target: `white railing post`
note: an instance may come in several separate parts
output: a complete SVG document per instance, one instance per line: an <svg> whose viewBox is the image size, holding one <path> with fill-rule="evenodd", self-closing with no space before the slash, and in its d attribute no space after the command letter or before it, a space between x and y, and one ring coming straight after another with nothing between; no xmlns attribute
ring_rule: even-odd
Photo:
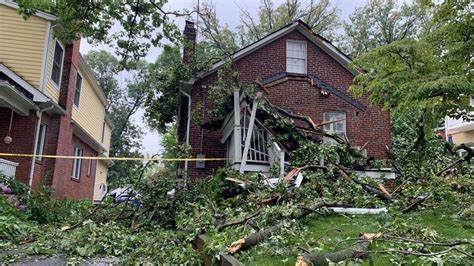
<svg viewBox="0 0 474 266"><path fill-rule="evenodd" d="M240 94L239 89L234 89L234 119L233 136L232 134L233 139L234 151L233 158L234 162L233 163L239 162L241 157L241 143L242 139L241 139L240 110Z"/></svg>
<svg viewBox="0 0 474 266"><path fill-rule="evenodd" d="M245 144L240 167L240 173L243 174L245 170L246 163L252 135L253 131L256 113L258 106L258 101L261 96L262 96L262 92L258 92L256 97L255 98L253 103L249 125L246 136Z"/></svg>

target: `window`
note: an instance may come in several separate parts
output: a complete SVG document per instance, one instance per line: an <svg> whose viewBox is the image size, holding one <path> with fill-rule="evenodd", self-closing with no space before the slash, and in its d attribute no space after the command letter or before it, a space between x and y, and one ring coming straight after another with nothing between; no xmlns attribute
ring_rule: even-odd
<svg viewBox="0 0 474 266"><path fill-rule="evenodd" d="M39 128L37 141L36 146L36 151L35 155L39 155L40 156L36 157L37 160L41 160L42 157L40 155L44 154L43 153L44 144L46 132L46 125L42 124L41 124Z"/></svg>
<svg viewBox="0 0 474 266"><path fill-rule="evenodd" d="M104 143L105 135L105 129L106 123L104 120L102 127L102 129L101 142Z"/></svg>
<svg viewBox="0 0 474 266"><path fill-rule="evenodd" d="M88 163L88 167L87 176L91 176L92 172L92 160L89 160Z"/></svg>
<svg viewBox="0 0 474 266"><path fill-rule="evenodd" d="M307 47L306 42L302 41L298 41L288 40L287 43L286 59L287 67L287 72L294 73L307 74L306 68L307 62L306 63L307 53Z"/></svg>
<svg viewBox="0 0 474 266"><path fill-rule="evenodd" d="M473 108L474 106L474 96L471 96L470 99L470 103Z"/></svg>
<svg viewBox="0 0 474 266"><path fill-rule="evenodd" d="M346 134L346 114L343 112L327 112L325 113L324 114L324 123L332 121L336 121L338 122L329 123L324 125L324 129L327 133L331 134L335 134L340 137L344 138ZM327 144L333 144L338 143L333 139L328 137L324 137L323 142Z"/></svg>
<svg viewBox="0 0 474 266"><path fill-rule="evenodd" d="M60 87L60 80L62 68L64 51L59 42L56 42L56 44L54 52L53 62L51 78L56 85Z"/></svg>
<svg viewBox="0 0 474 266"><path fill-rule="evenodd" d="M81 163L82 159L80 158L74 158L73 163L72 173L72 177L79 180L80 179L81 169ZM81 149L77 147L75 147L74 150L74 156L77 157L82 157L83 155L83 149Z"/></svg>
<svg viewBox="0 0 474 266"><path fill-rule="evenodd" d="M78 72L77 74L75 87L74 104L77 107L79 107L80 99L81 92L82 78Z"/></svg>

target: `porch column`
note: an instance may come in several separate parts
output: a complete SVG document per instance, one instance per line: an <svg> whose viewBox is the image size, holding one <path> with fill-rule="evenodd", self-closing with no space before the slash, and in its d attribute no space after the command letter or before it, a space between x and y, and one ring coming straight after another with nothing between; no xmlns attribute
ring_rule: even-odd
<svg viewBox="0 0 474 266"><path fill-rule="evenodd" d="M242 140L241 133L241 129L240 120L241 122L240 113L240 92L238 88L234 88L234 119L233 136L232 134L233 140L234 150L233 159L233 163L234 167L238 167L234 164L240 162L241 154L241 144ZM238 168L235 169L238 170Z"/></svg>
<svg viewBox="0 0 474 266"><path fill-rule="evenodd" d="M262 96L262 92L258 92L256 97L255 98L253 103L251 115L249 123L249 125L246 136L245 144L240 167L240 173L243 174L245 170L246 163L249 149L250 147L250 143L253 131L255 121L256 113L258 106L258 101L261 96Z"/></svg>

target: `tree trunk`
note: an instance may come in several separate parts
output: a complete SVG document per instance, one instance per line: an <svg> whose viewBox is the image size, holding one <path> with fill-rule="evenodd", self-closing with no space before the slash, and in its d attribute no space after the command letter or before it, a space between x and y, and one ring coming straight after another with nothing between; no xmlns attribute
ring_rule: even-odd
<svg viewBox="0 0 474 266"><path fill-rule="evenodd" d="M239 251L253 246L259 243L267 238L279 230L285 222L281 221L276 224L268 228L259 231L239 240L232 243L228 248L229 253L233 254ZM301 219L312 213L318 209L324 207L336 207L343 206L347 207L347 205L343 205L335 203L331 203L319 202L307 208L299 209L297 213L291 217L295 219Z"/></svg>
<svg viewBox="0 0 474 266"><path fill-rule="evenodd" d="M334 252L321 252L313 254L305 254L298 257L295 265L299 266L316 265L328 265L328 261L335 262L335 263L343 261L350 259L362 258L367 255L367 251L370 245L371 240L360 240L348 248L340 251Z"/></svg>

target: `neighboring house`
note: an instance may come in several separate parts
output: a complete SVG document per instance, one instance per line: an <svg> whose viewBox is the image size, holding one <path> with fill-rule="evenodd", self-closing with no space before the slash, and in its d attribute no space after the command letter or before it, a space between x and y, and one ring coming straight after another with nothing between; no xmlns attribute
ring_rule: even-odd
<svg viewBox="0 0 474 266"><path fill-rule="evenodd" d="M55 30L59 27L55 16L42 12L38 12L25 21L18 13L17 6L13 1L0 0L0 153L29 154L38 154L37 158L0 156L0 171L7 171L17 179L35 188L41 183L53 186L55 198L88 199L100 200L105 193L107 172L109 161L107 160L112 125L106 114L107 99L94 78L93 74L80 54L80 40L72 42L63 42L54 37ZM68 159L62 158L45 158L40 155L89 156L102 156L103 160Z"/></svg>
<svg viewBox="0 0 474 266"><path fill-rule="evenodd" d="M329 121L340 121L323 126L326 131L347 138L352 146L361 148L369 158L379 159L388 159L387 148L391 147L391 134L390 115L379 106L370 106L367 95L360 99L354 97L348 90L358 72L349 67L350 59L328 41L316 34L303 21L296 21L241 49L232 55L233 67L239 74L240 81L244 84L254 84L264 92L265 97L273 105L297 114L309 116L317 124ZM269 172L271 163L277 162L282 166L288 163L288 150L279 143L269 143L269 134L251 103L247 104L237 90L234 94L234 111L228 115L218 129L210 127L202 128L191 119L192 113L201 112L205 115L204 122L210 124L215 118L205 112L213 108L212 103L208 98L208 90L218 79L218 71L224 64L224 60L215 64L208 72L198 74L196 78L185 83L180 90L180 101L178 123L178 143L188 143L192 148L192 158L228 158L228 161L190 161L182 164L178 170L178 175L184 170L193 179L202 178L214 173L216 169L228 165L242 172L253 171ZM187 22L184 34L192 45L187 45L183 54L185 64L194 51L196 35L193 22ZM331 143L331 139L322 139L326 143Z"/></svg>
<svg viewBox="0 0 474 266"><path fill-rule="evenodd" d="M457 119L446 117L444 125L444 135L447 141L454 144L459 144L463 143L473 148L474 148L474 121L468 121L461 119ZM471 96L469 100L472 107L474 107L474 96Z"/></svg>

